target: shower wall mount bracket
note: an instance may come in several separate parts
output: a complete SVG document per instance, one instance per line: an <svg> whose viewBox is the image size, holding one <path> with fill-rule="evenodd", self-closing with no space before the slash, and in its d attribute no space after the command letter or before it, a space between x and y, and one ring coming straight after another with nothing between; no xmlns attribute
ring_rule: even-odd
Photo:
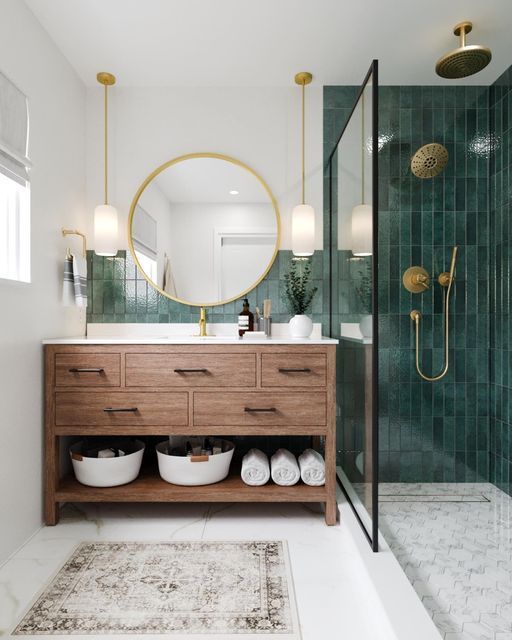
<svg viewBox="0 0 512 640"><path fill-rule="evenodd" d="M411 293L422 293L428 290L430 286L430 276L426 269L420 266L412 266L405 271L402 279L404 287Z"/></svg>

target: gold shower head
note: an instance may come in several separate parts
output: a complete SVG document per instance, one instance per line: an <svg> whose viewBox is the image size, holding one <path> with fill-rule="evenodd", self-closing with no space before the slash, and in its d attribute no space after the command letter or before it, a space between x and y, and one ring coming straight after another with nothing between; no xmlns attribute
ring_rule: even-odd
<svg viewBox="0 0 512 640"><path fill-rule="evenodd" d="M444 146L438 143L430 143L419 148L411 159L411 170L416 177L423 179L435 177L444 169L448 161L448 151Z"/></svg>
<svg viewBox="0 0 512 640"><path fill-rule="evenodd" d="M492 54L489 48L477 45L466 45L466 36L472 29L473 24L469 21L458 23L454 28L454 34L460 37L460 46L456 49L446 54L439 59L436 65L436 72L439 76L450 79L454 79L463 78L477 73L487 66L491 60Z"/></svg>

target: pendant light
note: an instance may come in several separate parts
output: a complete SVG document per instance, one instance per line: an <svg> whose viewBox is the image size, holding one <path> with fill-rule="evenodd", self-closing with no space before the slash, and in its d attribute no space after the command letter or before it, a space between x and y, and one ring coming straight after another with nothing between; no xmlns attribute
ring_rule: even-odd
<svg viewBox="0 0 512 640"><path fill-rule="evenodd" d="M361 174L361 204L355 206L352 211L351 218L352 242L352 252L354 256L363 257L372 255L372 235L373 207L369 204L365 204L365 158L364 154L365 150L364 126L365 122L364 113L365 106L364 99L364 90L362 96L362 116L361 155L362 159Z"/></svg>
<svg viewBox="0 0 512 640"><path fill-rule="evenodd" d="M311 73L307 72L301 72L295 75L295 83L302 87L302 172L301 176L302 186L302 203L293 208L292 215L292 251L295 256L300 257L308 257L313 255L315 242L315 212L313 207L305 203L305 86L311 83L313 77Z"/></svg>
<svg viewBox="0 0 512 640"><path fill-rule="evenodd" d="M117 253L118 237L118 217L117 210L108 203L108 87L114 85L116 80L114 75L106 72L101 72L97 74L97 81L104 86L104 203L96 207L94 213L94 241L95 253L100 256L115 256Z"/></svg>

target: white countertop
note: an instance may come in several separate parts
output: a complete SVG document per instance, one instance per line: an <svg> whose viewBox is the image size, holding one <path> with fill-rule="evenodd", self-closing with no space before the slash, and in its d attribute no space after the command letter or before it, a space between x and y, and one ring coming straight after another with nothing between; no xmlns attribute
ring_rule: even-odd
<svg viewBox="0 0 512 640"><path fill-rule="evenodd" d="M337 344L338 340L325 337L315 337L299 339L280 337L241 339L237 337L223 336L200 337L190 336L133 337L121 336L101 337L88 336L84 337L74 337L46 339L41 342L44 344L73 344L77 345L96 344L193 344L200 344L223 345L227 344L238 345L278 345L283 344L294 345L301 344L316 345Z"/></svg>
<svg viewBox="0 0 512 640"><path fill-rule="evenodd" d="M89 323L87 327L87 336L56 338L43 340L43 344L74 344L78 345L95 344L196 344L271 345L287 344L291 345L302 344L337 344L338 340L321 336L321 324L315 322L311 338L303 339L289 338L289 328L287 323L274 323L272 329L273 337L238 338L238 325L223 323L208 323L207 328L209 337L200 337L195 335L198 331L198 325L191 323L161 324L155 323Z"/></svg>
<svg viewBox="0 0 512 640"><path fill-rule="evenodd" d="M359 323L341 323L340 330L340 338L347 341L359 343L359 344L370 345L373 343L372 337L364 336L362 334L359 327Z"/></svg>

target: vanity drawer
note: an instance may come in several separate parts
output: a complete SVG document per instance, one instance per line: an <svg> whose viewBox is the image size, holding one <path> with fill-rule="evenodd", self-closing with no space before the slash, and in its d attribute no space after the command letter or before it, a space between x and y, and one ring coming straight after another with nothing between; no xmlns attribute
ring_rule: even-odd
<svg viewBox="0 0 512 640"><path fill-rule="evenodd" d="M55 376L56 386L64 387L75 386L80 387L93 386L97 387L114 386L120 387L121 358L120 354L103 353L85 354L78 353L74 354L55 354Z"/></svg>
<svg viewBox="0 0 512 640"><path fill-rule="evenodd" d="M322 392L291 393L287 392L280 393L262 392L218 393L194 392L193 415L194 426L249 426L294 425L301 426L326 424L326 395Z"/></svg>
<svg viewBox="0 0 512 640"><path fill-rule="evenodd" d="M213 353L186 354L174 353L165 354L148 353L128 353L126 357L126 387L256 387L256 353L239 354Z"/></svg>
<svg viewBox="0 0 512 640"><path fill-rule="evenodd" d="M188 426L188 394L184 392L170 393L161 393L149 392L133 393L111 392L106 393L86 392L56 392L56 426L128 426L132 425L173 426Z"/></svg>
<svg viewBox="0 0 512 640"><path fill-rule="evenodd" d="M327 367L326 356L323 354L297 354L293 353L277 354L268 354L262 353L262 387L295 387L299 386L310 387L326 387L326 373Z"/></svg>

